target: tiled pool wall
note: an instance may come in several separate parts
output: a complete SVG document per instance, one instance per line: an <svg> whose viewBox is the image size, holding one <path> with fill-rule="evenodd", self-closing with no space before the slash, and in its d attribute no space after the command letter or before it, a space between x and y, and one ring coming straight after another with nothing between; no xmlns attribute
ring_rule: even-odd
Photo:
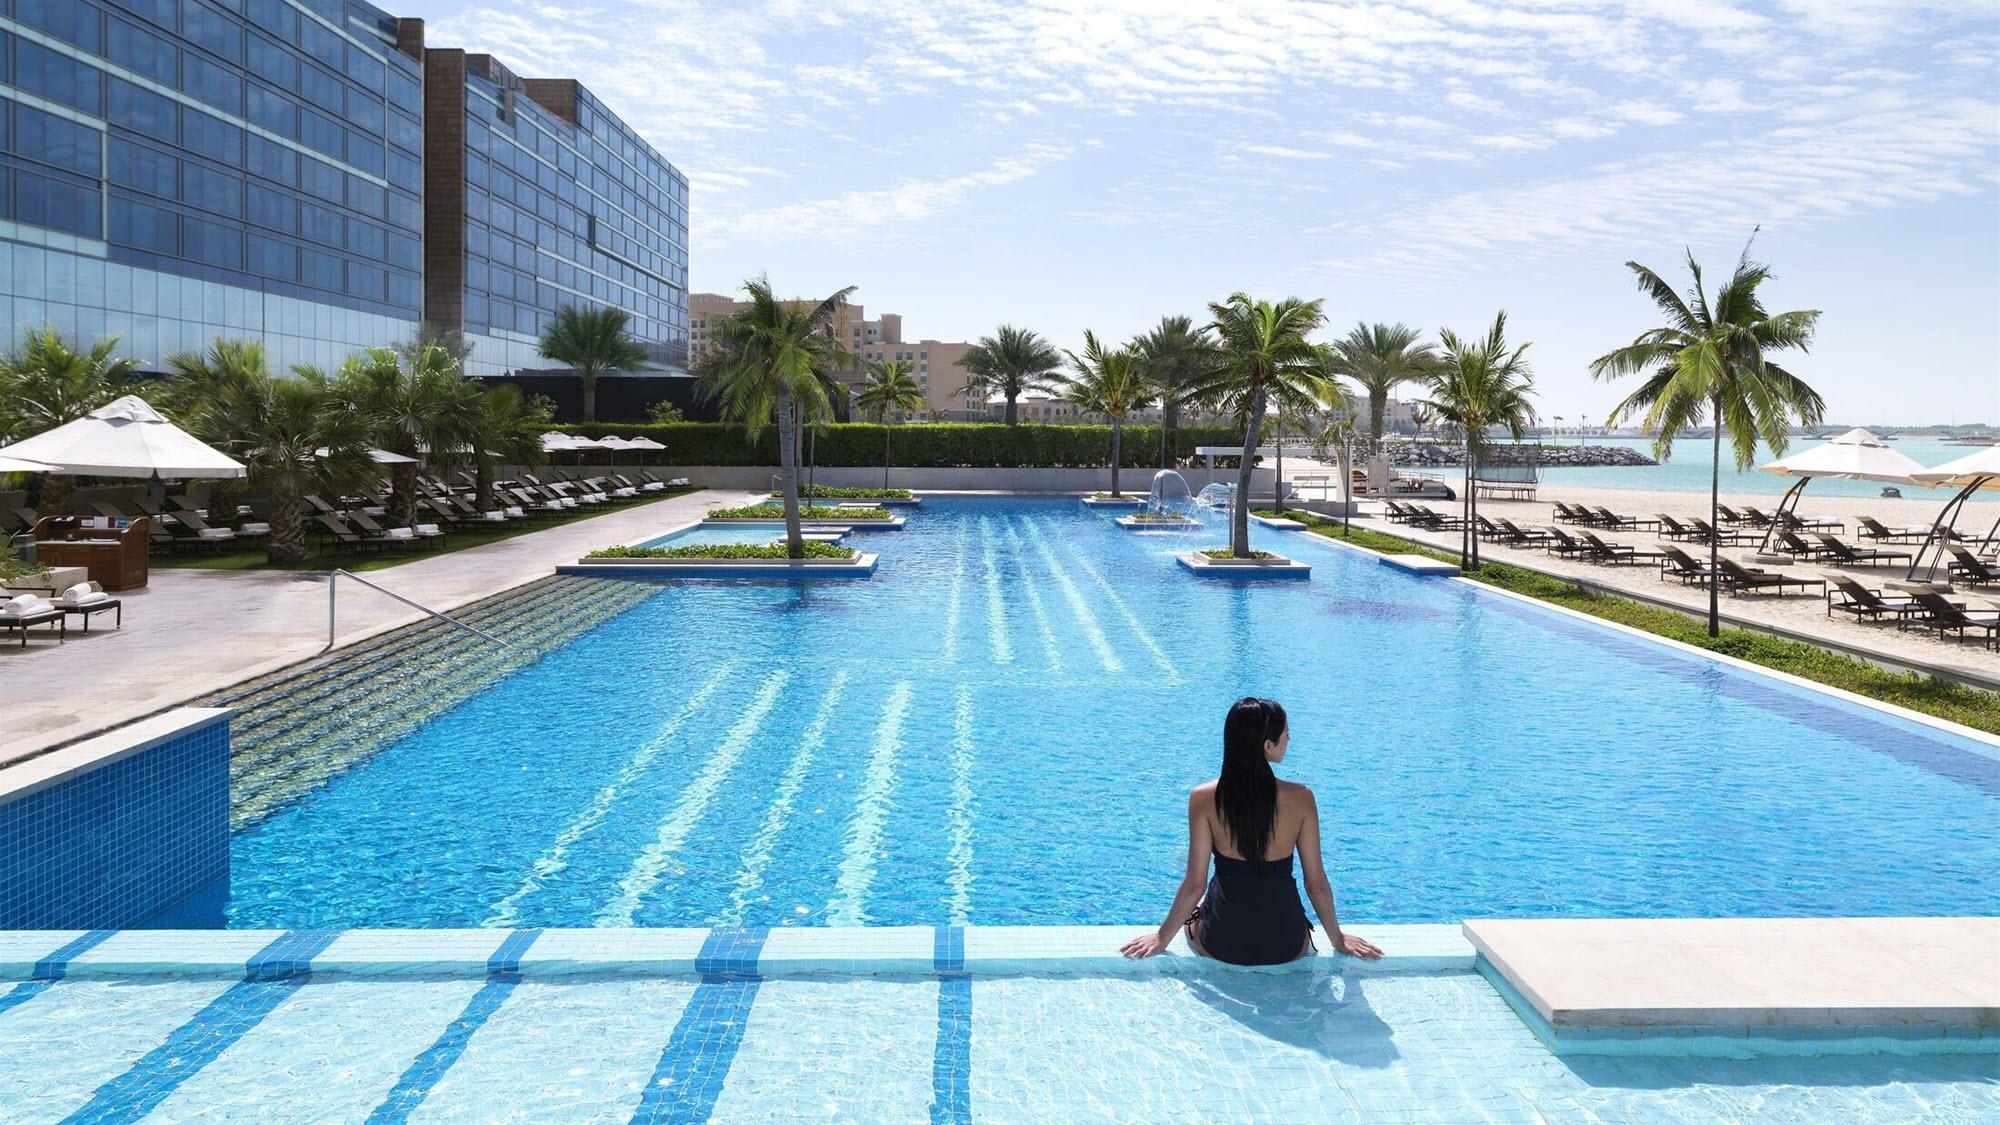
<svg viewBox="0 0 2000 1125"><path fill-rule="evenodd" d="M169 712L0 771L0 930L99 930L143 926L226 883L229 870L229 711L198 707Z"/></svg>

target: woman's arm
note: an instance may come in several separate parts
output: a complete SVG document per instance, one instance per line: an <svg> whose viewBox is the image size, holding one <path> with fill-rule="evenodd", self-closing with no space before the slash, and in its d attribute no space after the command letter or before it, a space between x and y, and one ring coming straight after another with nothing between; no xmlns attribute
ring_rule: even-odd
<svg viewBox="0 0 2000 1125"><path fill-rule="evenodd" d="M1167 916L1155 933L1132 939L1120 948L1123 955L1133 958L1145 958L1164 951L1196 905L1205 887L1209 855L1212 845L1210 829L1198 789L1189 797L1189 847L1183 877Z"/></svg>
<svg viewBox="0 0 2000 1125"><path fill-rule="evenodd" d="M1305 788L1305 813L1297 847L1303 871L1304 885L1315 912L1329 936L1335 952L1371 960L1382 957L1382 950L1358 936L1343 933L1338 922L1331 887L1323 867L1317 806L1311 791Z"/></svg>

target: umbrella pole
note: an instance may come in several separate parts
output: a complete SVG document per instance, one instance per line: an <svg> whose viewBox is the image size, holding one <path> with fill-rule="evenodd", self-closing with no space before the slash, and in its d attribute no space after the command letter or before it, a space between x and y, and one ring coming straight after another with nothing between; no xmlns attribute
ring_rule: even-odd
<svg viewBox="0 0 2000 1125"><path fill-rule="evenodd" d="M1924 542L1916 553L1906 576L1906 581L1914 581L1926 555L1930 554L1934 543L1937 548L1937 556L1925 572L1925 582L1934 577L1937 562L1941 560L1944 553L1944 541L1947 534L1954 526L1957 513L1972 494L1993 478L1980 477L1967 485L1947 502L1931 525Z"/></svg>
<svg viewBox="0 0 2000 1125"><path fill-rule="evenodd" d="M1785 517L1793 513L1800 495L1812 478L1803 476L1799 481L1789 488L1780 503L1759 547L1759 554L1768 552L1773 537L1785 521Z"/></svg>

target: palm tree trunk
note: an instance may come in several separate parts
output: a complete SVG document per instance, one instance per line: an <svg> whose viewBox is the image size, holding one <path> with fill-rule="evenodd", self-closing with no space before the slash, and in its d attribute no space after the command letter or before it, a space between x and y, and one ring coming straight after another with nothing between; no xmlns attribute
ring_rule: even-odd
<svg viewBox="0 0 2000 1125"><path fill-rule="evenodd" d="M1245 419L1244 447L1238 473L1237 487L1231 514L1231 551L1235 558L1251 558L1248 527L1248 501L1254 465L1254 452L1257 447L1263 416L1267 404L1265 388L1260 384L1252 393L1250 408Z"/></svg>
<svg viewBox="0 0 2000 1125"><path fill-rule="evenodd" d="M1285 494L1283 472L1283 436L1281 420L1276 429L1276 465L1275 490L1275 509L1280 518L1285 514Z"/></svg>
<svg viewBox="0 0 2000 1125"><path fill-rule="evenodd" d="M388 514L392 526L408 527L413 525L416 506L416 491L417 465L398 463L391 468L391 493Z"/></svg>
<svg viewBox="0 0 2000 1125"><path fill-rule="evenodd" d="M1472 571L1479 568L1479 538L1477 532L1477 477L1476 472L1477 456L1475 447L1468 447L1467 460L1467 499L1469 507L1465 530L1466 542L1469 548Z"/></svg>
<svg viewBox="0 0 2000 1125"><path fill-rule="evenodd" d="M1370 452L1371 460L1380 455L1386 412L1387 387L1369 387L1368 398L1370 425Z"/></svg>
<svg viewBox="0 0 2000 1125"><path fill-rule="evenodd" d="M795 559L804 558L803 541L800 521L796 447L798 424L792 397L788 389L781 388L778 393L778 418L781 467L781 487L788 557Z"/></svg>
<svg viewBox="0 0 2000 1125"><path fill-rule="evenodd" d="M1005 402L1004 423L1009 426L1015 425L1017 420L1016 400L1019 393L1019 389L1010 389L1007 394Z"/></svg>
<svg viewBox="0 0 2000 1125"><path fill-rule="evenodd" d="M300 497L295 491L274 488L271 499L271 530L267 548L267 564L284 565L303 561L306 556L306 539Z"/></svg>
<svg viewBox="0 0 2000 1125"><path fill-rule="evenodd" d="M1120 494L1120 484L1119 469L1121 458L1121 440L1122 418L1114 416L1111 420L1111 493L1113 498L1118 498Z"/></svg>
<svg viewBox="0 0 2000 1125"><path fill-rule="evenodd" d="M584 422L594 422L596 418L596 373L594 369L585 368L580 371L582 379L582 414Z"/></svg>
<svg viewBox="0 0 2000 1125"><path fill-rule="evenodd" d="M67 516L72 514L75 485L75 476L70 474L52 473L44 476L40 497L41 503L40 514L46 516Z"/></svg>
<svg viewBox="0 0 2000 1125"><path fill-rule="evenodd" d="M482 455L475 461L475 503L483 510L489 510L494 507L494 481L492 464Z"/></svg>
<svg viewBox="0 0 2000 1125"><path fill-rule="evenodd" d="M1711 517L1709 523L1710 529L1719 529L1719 478L1721 425L1721 402L1719 397L1714 400L1711 487ZM1719 580L1717 570L1719 551L1719 533L1710 536L1709 583L1709 609L1707 635L1713 638L1719 636Z"/></svg>

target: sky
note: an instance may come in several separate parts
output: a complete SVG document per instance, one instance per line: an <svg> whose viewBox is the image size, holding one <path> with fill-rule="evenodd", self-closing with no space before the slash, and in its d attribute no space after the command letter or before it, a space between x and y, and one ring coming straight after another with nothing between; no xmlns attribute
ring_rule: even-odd
<svg viewBox="0 0 2000 1125"><path fill-rule="evenodd" d="M1685 288L1689 253L1719 283L1757 230L1752 254L1773 267L1766 306L1824 312L1812 351L1787 363L1827 400L1829 420L1901 424L2000 422L2000 0L1694 0L1632 5L1579 0L1300 2L1293 0L739 0L383 0L396 14L427 17L429 43L493 52L521 75L578 77L690 178L692 288L728 293L762 273L784 294L821 296L849 284L870 314L903 313L906 338L973 339L1009 322L1075 347L1088 327L1117 340L1236 292L1324 299L1331 337L1365 319L1479 335L1504 308L1511 340L1529 342L1542 416L1603 421L1624 392L1589 376L1589 361L1657 322L1624 263L1637 259Z"/></svg>

